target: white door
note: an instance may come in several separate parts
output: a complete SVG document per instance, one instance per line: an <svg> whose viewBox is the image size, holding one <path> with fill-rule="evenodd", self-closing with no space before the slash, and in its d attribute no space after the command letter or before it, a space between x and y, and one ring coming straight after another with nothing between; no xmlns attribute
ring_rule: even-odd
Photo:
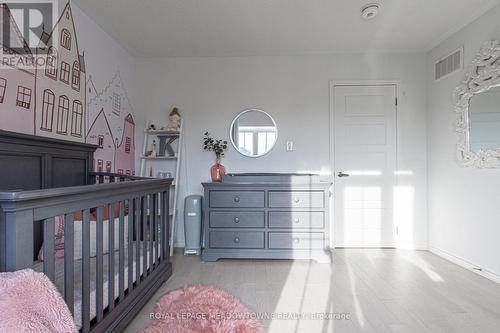
<svg viewBox="0 0 500 333"><path fill-rule="evenodd" d="M352 86L334 86L334 165L335 169L334 194L335 209L334 216L334 235L336 247L395 247L395 229L393 225L393 194L395 183L396 158L397 150L396 85L352 85Z"/></svg>

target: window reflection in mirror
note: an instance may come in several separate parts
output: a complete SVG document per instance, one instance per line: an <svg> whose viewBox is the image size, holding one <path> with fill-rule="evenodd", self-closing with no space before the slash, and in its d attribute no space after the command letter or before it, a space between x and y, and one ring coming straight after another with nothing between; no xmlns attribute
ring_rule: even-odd
<svg viewBox="0 0 500 333"><path fill-rule="evenodd" d="M263 111L254 109L241 112L233 121L230 131L231 140L235 148L242 154L246 156L253 157L261 156L269 152L274 146L276 142L278 133L276 124L274 120L270 115Z"/></svg>
<svg viewBox="0 0 500 333"><path fill-rule="evenodd" d="M471 151L477 152L481 150L495 150L500 149L500 86L499 86L473 96L470 101L469 110L469 143Z"/></svg>

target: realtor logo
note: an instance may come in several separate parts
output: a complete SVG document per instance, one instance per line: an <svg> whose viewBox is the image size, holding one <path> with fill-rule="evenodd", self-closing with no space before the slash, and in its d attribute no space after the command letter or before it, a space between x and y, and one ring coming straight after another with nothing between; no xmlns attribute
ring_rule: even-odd
<svg viewBox="0 0 500 333"><path fill-rule="evenodd" d="M2 23L0 27L1 31L1 41L4 46L19 54L25 54L29 51L32 55L36 52L36 48L43 46L43 42L42 38L45 30L51 31L54 24L54 14L57 4L55 0L33 1L14 0L16 1L7 1L2 3L2 8L0 19Z"/></svg>
<svg viewBox="0 0 500 333"><path fill-rule="evenodd" d="M57 7L57 0L42 0L38 1L14 0L9 1L2 1L0 4L0 68L17 68L27 70L32 70L36 68L45 68L47 61L46 55L48 48L47 42L54 26L54 18L58 16Z"/></svg>

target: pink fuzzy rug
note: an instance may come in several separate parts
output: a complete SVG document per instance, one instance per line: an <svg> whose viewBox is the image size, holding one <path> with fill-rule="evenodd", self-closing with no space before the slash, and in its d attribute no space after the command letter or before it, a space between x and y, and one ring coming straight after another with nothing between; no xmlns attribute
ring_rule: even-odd
<svg viewBox="0 0 500 333"><path fill-rule="evenodd" d="M49 333L65 333L78 332L72 318L71 313L56 288L51 282L48 277L41 273L35 272L30 269L26 269L10 273L0 273L0 332L26 332Z"/></svg>
<svg viewBox="0 0 500 333"><path fill-rule="evenodd" d="M226 292L213 286L201 285L189 285L170 292L161 297L156 304L154 311L150 316L153 321L142 333L161 333L165 332L176 333L254 333L261 332L263 327L261 323L252 316L252 312L242 304L238 299Z"/></svg>

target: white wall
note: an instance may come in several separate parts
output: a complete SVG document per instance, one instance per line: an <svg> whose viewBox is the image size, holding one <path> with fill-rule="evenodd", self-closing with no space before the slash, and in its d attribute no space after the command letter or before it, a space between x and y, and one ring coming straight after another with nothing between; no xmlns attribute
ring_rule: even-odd
<svg viewBox="0 0 500 333"><path fill-rule="evenodd" d="M428 196L429 208L429 234L430 248L454 260L462 260L472 265L482 267L486 274L495 274L500 278L500 170L483 170L459 167L455 160L455 147L457 137L453 130L455 118L452 95L454 89L465 76L465 71L437 82L433 80L433 65L436 60L462 45L465 49L465 65L469 64L481 46L483 42L492 39L500 39L500 7L497 7L444 42L429 53L427 62L428 116L428 156L429 192Z"/></svg>
<svg viewBox="0 0 500 333"><path fill-rule="evenodd" d="M189 194L202 193L201 182L210 180L209 168L214 162L214 155L202 150L201 141L204 132L208 131L217 137L229 140L229 127L232 120L239 112L247 108L260 108L270 113L278 123L279 135L277 145L273 151L264 157L253 159L243 157L231 147L222 162L229 172L294 172L303 171L329 173L329 80L399 80L403 83L398 113L399 139L399 169L413 171L414 175L403 177L400 183L415 187L414 248L427 248L426 191L426 129L425 54L379 54L369 55L339 54L337 55L300 56L200 58L136 59L137 105L141 105L141 111L157 123L166 121L168 112L174 105L178 107L185 121L185 157L183 161L180 199ZM286 140L294 140L296 150L290 153L285 151ZM178 245L183 242L183 230L178 228L177 239ZM182 214L182 201L180 207Z"/></svg>

